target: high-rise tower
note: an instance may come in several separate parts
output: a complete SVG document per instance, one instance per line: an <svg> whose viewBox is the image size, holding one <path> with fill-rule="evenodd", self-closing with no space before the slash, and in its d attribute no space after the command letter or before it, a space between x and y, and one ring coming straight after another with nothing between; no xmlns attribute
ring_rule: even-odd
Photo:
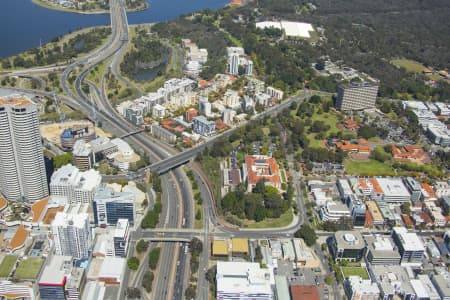
<svg viewBox="0 0 450 300"><path fill-rule="evenodd" d="M35 103L25 96L17 95L13 95L0 98L0 192L10 201L28 201L33 202L48 196L48 188L39 126L38 115Z"/></svg>

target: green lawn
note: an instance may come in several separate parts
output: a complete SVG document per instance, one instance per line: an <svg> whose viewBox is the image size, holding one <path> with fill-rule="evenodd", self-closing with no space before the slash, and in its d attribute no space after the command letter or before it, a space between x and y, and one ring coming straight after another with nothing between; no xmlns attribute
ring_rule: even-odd
<svg viewBox="0 0 450 300"><path fill-rule="evenodd" d="M17 260L17 257L13 255L8 255L6 256L5 256L0 265L0 277L4 278L8 276L12 270L13 267Z"/></svg>
<svg viewBox="0 0 450 300"><path fill-rule="evenodd" d="M405 59L394 59L390 61L390 63L403 68L408 72L421 73L425 67L425 66L420 63L413 60Z"/></svg>
<svg viewBox="0 0 450 300"><path fill-rule="evenodd" d="M365 268L357 267L341 267L341 269L343 273L345 278L349 278L348 277L353 275L355 276L359 276L363 279L369 279L369 276Z"/></svg>
<svg viewBox="0 0 450 300"><path fill-rule="evenodd" d="M292 208L287 211L278 218L274 219L267 219L260 222L257 222L244 225L247 228L266 228L279 227L283 227L287 226L292 222L293 218Z"/></svg>
<svg viewBox="0 0 450 300"><path fill-rule="evenodd" d="M14 276L20 279L36 279L38 275L44 261L44 260L38 257L30 257L30 258L22 260L19 264L17 268Z"/></svg>
<svg viewBox="0 0 450 300"><path fill-rule="evenodd" d="M380 162L375 160L363 161L356 161L349 159L345 159L344 165L346 169L346 173L351 175L372 176L394 176L395 173L390 164Z"/></svg>

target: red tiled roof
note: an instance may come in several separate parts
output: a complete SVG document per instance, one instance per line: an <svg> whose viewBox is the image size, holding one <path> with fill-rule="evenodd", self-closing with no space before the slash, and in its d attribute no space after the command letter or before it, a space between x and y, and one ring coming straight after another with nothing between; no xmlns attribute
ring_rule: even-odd
<svg viewBox="0 0 450 300"><path fill-rule="evenodd" d="M375 193L380 194L384 193L383 192L380 186L375 178L370 178L368 179L369 181L372 185L375 192Z"/></svg>
<svg viewBox="0 0 450 300"><path fill-rule="evenodd" d="M423 189L429 194L429 198L435 198L436 196L435 192L434 191L431 186L427 183L421 183L421 185L422 189Z"/></svg>
<svg viewBox="0 0 450 300"><path fill-rule="evenodd" d="M28 236L29 232L22 224L20 224L15 233L13 237L10 241L8 247L10 249L14 251L15 250L23 246Z"/></svg>
<svg viewBox="0 0 450 300"><path fill-rule="evenodd" d="M414 224L410 216L405 214L402 214L402 218L404 223L405 223L406 226L414 226Z"/></svg>
<svg viewBox="0 0 450 300"><path fill-rule="evenodd" d="M250 184L255 185L259 180L263 179L267 182L269 182L277 184L281 183L278 165L275 159L271 157L262 157L247 155L245 158L245 162L247 170L248 176L248 180Z"/></svg>
<svg viewBox="0 0 450 300"><path fill-rule="evenodd" d="M313 286L313 285L309 286L303 285L291 285L290 288L291 292L292 300L306 300L304 299L311 300L320 300L320 298L317 286Z"/></svg>

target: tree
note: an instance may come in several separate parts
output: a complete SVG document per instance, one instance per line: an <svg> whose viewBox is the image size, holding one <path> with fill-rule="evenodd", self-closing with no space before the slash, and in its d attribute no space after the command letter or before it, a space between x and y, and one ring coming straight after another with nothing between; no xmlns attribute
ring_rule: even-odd
<svg viewBox="0 0 450 300"><path fill-rule="evenodd" d="M128 298L133 299L140 299L141 297L141 293L139 289L138 288L128 287L126 293L128 297Z"/></svg>
<svg viewBox="0 0 450 300"><path fill-rule="evenodd" d="M317 239L317 236L314 230L309 225L305 225L304 223L300 229L295 232L294 236L298 238L303 238L307 246L311 246L314 245Z"/></svg>
<svg viewBox="0 0 450 300"><path fill-rule="evenodd" d="M358 136L363 138L365 139L369 139L369 138L377 136L377 131L375 127L374 126L366 125L365 125L360 128L359 128L358 132Z"/></svg>
<svg viewBox="0 0 450 300"><path fill-rule="evenodd" d="M150 269L155 270L157 266L159 260L160 254L160 249L161 248L157 247L150 252L149 257L149 265Z"/></svg>
<svg viewBox="0 0 450 300"><path fill-rule="evenodd" d="M197 238L195 237L191 240L190 245L190 250L193 256L197 256L201 253L203 249L203 245L201 241Z"/></svg>
<svg viewBox="0 0 450 300"><path fill-rule="evenodd" d="M137 270L139 266L140 261L139 260L138 258L133 256L134 257L129 258L127 262L128 267L132 270Z"/></svg>
<svg viewBox="0 0 450 300"><path fill-rule="evenodd" d="M406 202L402 204L401 209L402 213L407 215L411 215L411 204L410 202Z"/></svg>
<svg viewBox="0 0 450 300"><path fill-rule="evenodd" d="M54 157L53 158L53 164L55 169L59 169L62 166L68 164L72 161L72 154L70 153L63 153L65 154L58 155Z"/></svg>
<svg viewBox="0 0 450 300"><path fill-rule="evenodd" d="M136 245L136 250L139 254L140 253L147 251L147 250L149 246L149 242L147 242L142 239L140 239Z"/></svg>
<svg viewBox="0 0 450 300"><path fill-rule="evenodd" d="M195 217L196 220L200 220L202 215L201 211L199 208L196 212Z"/></svg>
<svg viewBox="0 0 450 300"><path fill-rule="evenodd" d="M142 281L142 285L148 293L150 293L152 289L152 284L154 279L154 275L153 272L149 271L147 271L144 275Z"/></svg>

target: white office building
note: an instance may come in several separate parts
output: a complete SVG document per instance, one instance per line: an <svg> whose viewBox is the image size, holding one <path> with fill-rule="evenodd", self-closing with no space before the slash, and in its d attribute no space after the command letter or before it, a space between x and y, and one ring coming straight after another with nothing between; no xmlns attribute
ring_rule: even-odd
<svg viewBox="0 0 450 300"><path fill-rule="evenodd" d="M259 300L270 300L274 299L272 288L274 284L273 274L271 274L271 269L261 269L259 263L237 262L226 262L218 261L216 278L217 286L216 299L219 300L231 299L240 300L250 299Z"/></svg>
<svg viewBox="0 0 450 300"><path fill-rule="evenodd" d="M69 214L62 212L58 212L56 215L54 220L51 225L51 229L55 246L55 250L57 255L73 256L76 259L84 258L88 257L89 251L91 249L92 241L92 234L89 225L89 217L87 213Z"/></svg>
<svg viewBox="0 0 450 300"><path fill-rule="evenodd" d="M401 257L401 265L421 266L425 251L425 248L421 240L416 233L410 232L409 233L405 227L393 227L393 238L399 250Z"/></svg>
<svg viewBox="0 0 450 300"><path fill-rule="evenodd" d="M378 184L379 188L381 189L382 199L383 200L388 203L399 203L410 202L411 198L411 194L405 186L403 182L400 178L377 178L375 179ZM377 192L375 188L371 195L373 195ZM377 198L376 195L371 198ZM378 199L373 199L376 200Z"/></svg>
<svg viewBox="0 0 450 300"><path fill-rule="evenodd" d="M344 217L351 217L351 214L348 207L344 204L340 202L336 201L328 201L325 205L320 208L320 214L322 221L329 221L336 222L340 220Z"/></svg>
<svg viewBox="0 0 450 300"><path fill-rule="evenodd" d="M414 290L416 295L416 299L438 300L442 300L430 279L428 275L422 274L423 275L418 275L416 279L411 280L411 284Z"/></svg>
<svg viewBox="0 0 450 300"><path fill-rule="evenodd" d="M57 199L60 203L75 204L81 203L85 204L89 204L93 201L96 189L101 183L102 178L99 172L93 169L83 172L82 172L76 167L69 164L62 167L53 173L50 184L50 191L53 198Z"/></svg>
<svg viewBox="0 0 450 300"><path fill-rule="evenodd" d="M7 200L12 201L26 201L33 202L44 198L48 196L48 190L46 172L44 161L39 125L38 115L36 104L24 96L18 95L10 95L12 96L0 98L0 191Z"/></svg>

